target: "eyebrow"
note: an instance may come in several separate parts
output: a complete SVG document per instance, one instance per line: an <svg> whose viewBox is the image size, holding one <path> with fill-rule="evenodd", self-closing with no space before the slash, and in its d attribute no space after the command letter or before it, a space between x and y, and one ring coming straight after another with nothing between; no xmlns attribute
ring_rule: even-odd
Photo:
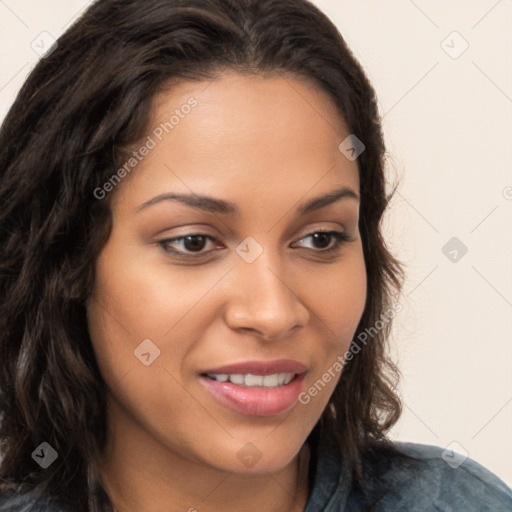
<svg viewBox="0 0 512 512"><path fill-rule="evenodd" d="M239 208L233 203L204 195L192 194L163 193L145 202L136 208L137 212L164 201L177 201L193 208L202 210L211 213L215 213L233 215L239 215ZM312 199L298 206L296 210L299 215L304 215L320 209L343 199L353 199L359 202L359 197L351 188L343 187Z"/></svg>

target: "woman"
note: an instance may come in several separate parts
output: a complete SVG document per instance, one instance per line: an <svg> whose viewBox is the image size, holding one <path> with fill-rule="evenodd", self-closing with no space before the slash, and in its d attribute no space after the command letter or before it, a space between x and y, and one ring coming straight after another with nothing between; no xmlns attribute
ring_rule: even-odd
<svg viewBox="0 0 512 512"><path fill-rule="evenodd" d="M379 225L388 202L383 169L384 147L373 89L333 24L306 0L98 0L31 72L0 132L1 268L1 427L2 449L0 510L93 511L281 511L512 510L512 493L495 475L468 459L454 469L441 458L441 448L388 442L386 434L402 410L395 390L397 371L384 351L391 320L400 307L401 266L387 250Z"/></svg>

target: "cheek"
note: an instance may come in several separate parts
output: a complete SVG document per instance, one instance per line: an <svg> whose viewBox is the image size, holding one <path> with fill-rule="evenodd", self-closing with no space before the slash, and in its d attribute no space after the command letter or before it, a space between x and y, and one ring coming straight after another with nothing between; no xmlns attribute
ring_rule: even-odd
<svg viewBox="0 0 512 512"><path fill-rule="evenodd" d="M316 287L311 283L307 286L311 289L308 293L312 305L315 304L315 313L323 324L326 331L326 336L329 341L330 349L345 350L349 345L365 308L367 292L367 279L364 258L361 246L359 242L353 249L351 253L323 278L319 279Z"/></svg>
<svg viewBox="0 0 512 512"><path fill-rule="evenodd" d="M188 322L182 322L215 286L223 272L220 268L214 272L195 268L189 269L168 264L161 256L157 247L137 246L119 241L114 238L105 247L97 261L95 289L92 302L97 302L101 307L98 315L105 317L107 322L116 322L124 337L140 343L145 338L162 340L170 336L175 328L181 331Z"/></svg>
<svg viewBox="0 0 512 512"><path fill-rule="evenodd" d="M324 333L322 344L316 352L317 356L314 367L306 381L303 393L299 397L299 403L301 407L301 413L315 420L325 408L341 376L344 366L344 357L350 346L365 307L367 291L367 277L362 248L359 243L346 257L329 276L317 281L322 284L315 289L309 282L311 305L315 304L316 321L318 326L318 330Z"/></svg>
<svg viewBox="0 0 512 512"><path fill-rule="evenodd" d="M155 431L155 425L171 426L175 433L183 426L177 419L186 416L193 409L189 395L183 392L179 364L198 337L198 326L194 323L180 321L189 318L187 314L212 285L207 281L192 281L178 272L170 279L164 268L149 264L132 252L119 250L114 244L105 246L97 261L95 287L87 305L88 326L92 344L101 373L115 400L109 411L117 418L123 418L121 411L126 411L156 437L165 437L161 432ZM194 421L204 423L204 419L199 412L195 411ZM142 353L149 353L149 365L144 365ZM158 411L158 422L155 422L155 411Z"/></svg>
<svg viewBox="0 0 512 512"><path fill-rule="evenodd" d="M126 242L114 233L97 258L95 286L87 307L89 333L98 364L105 381L111 389L116 388L122 379L124 386L136 376L140 383L158 389L164 389L163 383L171 379L165 369L170 371L178 384L182 379L182 366L188 354L199 343L208 323L211 319L211 308L205 309L205 304L226 269L219 268L214 271L198 268L173 267L158 256L158 247L153 250ZM149 351L152 364L146 367L137 356Z"/></svg>

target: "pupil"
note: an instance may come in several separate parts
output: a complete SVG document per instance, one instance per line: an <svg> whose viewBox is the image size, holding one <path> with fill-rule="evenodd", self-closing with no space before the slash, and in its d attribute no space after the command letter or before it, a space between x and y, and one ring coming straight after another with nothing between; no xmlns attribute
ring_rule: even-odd
<svg viewBox="0 0 512 512"><path fill-rule="evenodd" d="M317 242L320 240L321 243L322 241L325 242L323 246L320 242L320 245L322 245L321 249L322 248L324 248L329 245L330 237L331 235L328 233L316 233L312 236L314 236L314 240Z"/></svg>
<svg viewBox="0 0 512 512"><path fill-rule="evenodd" d="M204 248L205 237L200 235L194 235L192 236L187 236L186 235L184 244L186 249L191 251L200 250ZM199 244L198 242L199 239Z"/></svg>

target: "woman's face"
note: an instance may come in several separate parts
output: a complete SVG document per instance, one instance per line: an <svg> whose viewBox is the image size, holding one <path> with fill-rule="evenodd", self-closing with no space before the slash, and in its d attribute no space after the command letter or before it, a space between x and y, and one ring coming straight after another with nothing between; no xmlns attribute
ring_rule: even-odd
<svg viewBox="0 0 512 512"><path fill-rule="evenodd" d="M366 273L358 224L359 206L358 162L347 159L337 146L350 134L327 95L313 86L289 77L262 78L226 73L213 82L184 82L156 98L150 130L126 168L130 172L112 192L113 230L97 260L95 287L87 305L90 334L100 369L110 391L108 414L111 435L132 443L133 449L152 457L184 460L233 473L264 473L280 470L294 458L322 413L341 375L339 360L348 349L363 311L366 297ZM340 242L335 236L318 232L345 233ZM324 200L336 191L338 197Z"/></svg>

